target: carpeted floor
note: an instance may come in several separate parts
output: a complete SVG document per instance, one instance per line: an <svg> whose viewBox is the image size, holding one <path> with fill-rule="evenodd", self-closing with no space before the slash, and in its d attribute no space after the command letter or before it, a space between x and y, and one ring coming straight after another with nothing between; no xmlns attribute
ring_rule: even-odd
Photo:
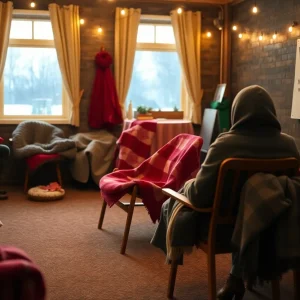
<svg viewBox="0 0 300 300"><path fill-rule="evenodd" d="M5 224L0 230L0 243L6 245L13 245L21 248L26 251L42 270L46 280L48 300L108 300L135 299L139 300L154 299L166 299L166 289L168 280L169 266L164 265L164 254L149 243L155 229L144 207L137 207L135 210L127 248L127 255L123 256L119 252L125 223L126 215L120 208L116 207L107 210L102 232L97 229L98 220L102 202L98 191L68 189L65 197L62 201L44 203L34 202L27 200L21 189L9 188L9 200L0 201L0 220ZM203 300L207 299L207 270L205 256L201 251L197 251L186 257L184 266L179 268L175 290L176 299L188 300L199 299ZM230 256L218 256L217 262L218 288L222 285L228 273L230 266ZM286 274L281 285L282 299L292 299L292 274ZM270 287L257 289L259 294L247 292L244 299L270 299Z"/></svg>

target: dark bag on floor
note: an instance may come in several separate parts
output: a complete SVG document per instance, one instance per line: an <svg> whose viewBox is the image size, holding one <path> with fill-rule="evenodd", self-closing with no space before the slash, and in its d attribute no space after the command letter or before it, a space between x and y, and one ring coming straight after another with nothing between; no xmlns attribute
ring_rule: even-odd
<svg viewBox="0 0 300 300"><path fill-rule="evenodd" d="M45 285L43 276L41 272L24 251L14 247L0 246L0 300L45 300Z"/></svg>

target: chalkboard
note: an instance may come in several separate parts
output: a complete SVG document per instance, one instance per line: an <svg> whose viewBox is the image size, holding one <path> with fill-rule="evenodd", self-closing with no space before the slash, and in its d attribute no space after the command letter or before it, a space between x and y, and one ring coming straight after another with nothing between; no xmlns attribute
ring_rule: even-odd
<svg viewBox="0 0 300 300"><path fill-rule="evenodd" d="M291 118L296 119L300 119L300 39L298 39L297 42L296 54L295 73L294 85L293 96L292 107L291 114Z"/></svg>

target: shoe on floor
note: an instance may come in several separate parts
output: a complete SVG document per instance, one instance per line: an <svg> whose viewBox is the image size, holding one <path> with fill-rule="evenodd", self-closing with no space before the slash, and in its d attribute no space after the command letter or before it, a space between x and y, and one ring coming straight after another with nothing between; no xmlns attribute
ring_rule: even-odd
<svg viewBox="0 0 300 300"><path fill-rule="evenodd" d="M217 295L217 299L222 300L231 300L233 299L238 300L242 300L245 292L245 288L243 280L234 276L230 274L230 275L225 284L218 292Z"/></svg>

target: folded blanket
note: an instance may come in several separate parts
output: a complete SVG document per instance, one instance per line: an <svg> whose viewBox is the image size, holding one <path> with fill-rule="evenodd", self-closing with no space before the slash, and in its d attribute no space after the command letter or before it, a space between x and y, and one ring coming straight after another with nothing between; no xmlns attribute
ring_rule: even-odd
<svg viewBox="0 0 300 300"><path fill-rule="evenodd" d="M76 144L77 150L75 160L72 161L70 167L71 173L73 178L79 182L86 183L91 175L94 182L98 185L100 179L104 175L111 171L114 160L114 154L116 147L116 137L105 130L98 131L87 133L79 133L75 135L70 137Z"/></svg>
<svg viewBox="0 0 300 300"><path fill-rule="evenodd" d="M187 180L193 177L200 167L200 152L203 141L201 137L187 134L179 134L150 157L137 167L133 169L123 170L119 170L105 176L101 179L99 184L103 198L108 204L111 207L129 191L134 185L138 185L139 196L141 197L149 213L151 218L154 223L159 219L161 207L163 203L167 198L161 191L162 188L170 188L178 191Z"/></svg>
<svg viewBox="0 0 300 300"><path fill-rule="evenodd" d="M118 157L116 163L116 168L121 169L131 169L136 167L142 163L146 159L150 156L152 142L154 136L156 132L157 122L155 121L134 121L129 129L123 131L117 143L119 150Z"/></svg>
<svg viewBox="0 0 300 300"><path fill-rule="evenodd" d="M12 134L13 141L13 145L12 145L14 153L17 158L26 158L36 154L53 154L55 153L67 158L74 158L76 153L75 142L70 139L64 137L64 133L61 129L46 122L40 121L35 121L32 120L28 121L24 121L19 124Z"/></svg>

